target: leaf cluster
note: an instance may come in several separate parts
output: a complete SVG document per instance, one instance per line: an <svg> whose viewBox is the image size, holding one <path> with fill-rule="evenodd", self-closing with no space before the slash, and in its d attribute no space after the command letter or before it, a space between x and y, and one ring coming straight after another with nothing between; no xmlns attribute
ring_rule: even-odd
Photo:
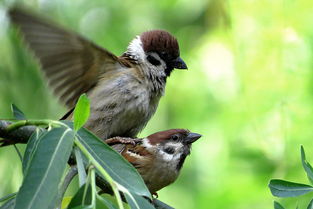
<svg viewBox="0 0 313 209"><path fill-rule="evenodd" d="M295 197L299 196L304 195L313 191L313 169L311 165L306 159L306 157L305 152L303 146L301 146L301 159L302 165L306 173L308 179L311 185L299 183L278 179L272 179L269 184L269 187L271 192L273 196L284 198L291 197ZM275 201L274 204L274 208L277 209L284 209L284 207L279 203ZM313 198L309 203L307 207L307 209L313 209Z"/></svg>
<svg viewBox="0 0 313 209"><path fill-rule="evenodd" d="M42 120L25 120L25 116L16 106L12 106L13 114L18 121L11 124L7 129L11 131L17 129L22 126L31 124L40 126L49 127L44 129L37 129L32 135L28 141L27 146L22 158L23 182L18 192L6 196L0 199L4 203L0 208L32 209L69 208L67 209L90 208L107 208L111 209L122 208L143 208L147 209L158 208L160 204L164 208L172 208L159 201L153 201L152 197L137 170L118 153L100 139L84 128L83 127L89 116L89 101L86 95L82 95L79 100L74 111L74 122L64 121ZM78 173L79 187L74 196L67 200L64 196L66 190L73 179ZM106 188L99 188L98 182L105 182ZM114 196L102 195L103 192L111 193Z"/></svg>

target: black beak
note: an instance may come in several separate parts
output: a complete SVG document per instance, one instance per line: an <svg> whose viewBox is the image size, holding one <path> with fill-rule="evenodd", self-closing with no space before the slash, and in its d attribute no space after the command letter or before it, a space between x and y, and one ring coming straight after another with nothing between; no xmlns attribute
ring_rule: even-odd
<svg viewBox="0 0 313 209"><path fill-rule="evenodd" d="M185 142L188 144L190 144L194 142L202 136L202 135L195 133L189 133L186 138Z"/></svg>
<svg viewBox="0 0 313 209"><path fill-rule="evenodd" d="M173 59L172 66L173 68L180 69L188 69L186 63L179 57L177 58L174 60Z"/></svg>

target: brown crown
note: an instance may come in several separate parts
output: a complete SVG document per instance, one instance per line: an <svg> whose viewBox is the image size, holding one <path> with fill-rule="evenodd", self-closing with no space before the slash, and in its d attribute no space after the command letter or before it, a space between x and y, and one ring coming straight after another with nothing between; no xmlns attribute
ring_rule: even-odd
<svg viewBox="0 0 313 209"><path fill-rule="evenodd" d="M175 37L170 34L169 32L162 30L153 30L142 33L140 37L143 44L143 48L145 52L156 52L158 53L165 52L170 56L173 58L177 58L179 55L179 46L177 41Z"/></svg>
<svg viewBox="0 0 313 209"><path fill-rule="evenodd" d="M188 130L184 129L169 129L171 130L162 131L152 134L147 137L152 145L156 144L169 139L175 134L181 134L186 135L190 132Z"/></svg>

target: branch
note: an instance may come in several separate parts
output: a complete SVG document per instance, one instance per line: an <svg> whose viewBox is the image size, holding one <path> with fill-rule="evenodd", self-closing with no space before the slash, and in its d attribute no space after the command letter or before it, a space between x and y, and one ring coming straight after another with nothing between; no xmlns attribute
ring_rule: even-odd
<svg viewBox="0 0 313 209"><path fill-rule="evenodd" d="M34 126L24 126L10 132L7 131L7 127L13 123L5 120L0 120L0 146L5 146L13 144L22 143L26 144L28 141L28 140L32 134L38 127Z"/></svg>

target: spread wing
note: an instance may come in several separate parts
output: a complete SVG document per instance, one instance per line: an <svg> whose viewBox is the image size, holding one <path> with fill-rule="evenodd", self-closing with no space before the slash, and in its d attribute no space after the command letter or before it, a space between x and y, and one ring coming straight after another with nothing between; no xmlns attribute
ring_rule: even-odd
<svg viewBox="0 0 313 209"><path fill-rule="evenodd" d="M9 15L13 23L19 27L25 40L33 51L36 56L39 60L41 67L49 81L49 84L60 98L68 107L72 108L81 94L87 92L97 84L100 75L115 68L118 63L118 57L105 49L101 48L89 41L72 32L67 31L38 17L32 15L18 8L14 8L9 11Z"/></svg>

